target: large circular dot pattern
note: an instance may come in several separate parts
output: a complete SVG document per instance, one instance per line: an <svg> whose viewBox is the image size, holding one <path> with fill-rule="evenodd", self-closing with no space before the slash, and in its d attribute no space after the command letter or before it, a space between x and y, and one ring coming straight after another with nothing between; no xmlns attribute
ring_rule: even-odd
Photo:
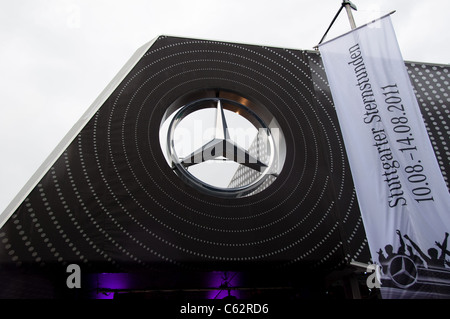
<svg viewBox="0 0 450 319"><path fill-rule="evenodd" d="M288 267L306 264L313 267L339 267L350 260L367 258L367 244L343 144L324 71L318 54L312 52L168 37L160 37L127 76L78 135L0 231L1 262L19 265L30 264L40 267L55 264L77 263L93 269L121 271L159 267L214 269L250 265L254 267ZM278 179L263 192L247 198L226 200L202 194L182 182L167 166L159 145L159 125L166 109L177 97L202 88L234 91L257 100L270 110L282 127L288 145L286 163ZM442 93L436 83L436 92L445 100L448 88Z"/></svg>

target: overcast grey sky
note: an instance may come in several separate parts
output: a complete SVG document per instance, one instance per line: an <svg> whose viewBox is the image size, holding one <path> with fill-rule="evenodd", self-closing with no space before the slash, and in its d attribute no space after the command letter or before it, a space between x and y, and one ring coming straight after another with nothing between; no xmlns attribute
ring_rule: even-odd
<svg viewBox="0 0 450 319"><path fill-rule="evenodd" d="M31 176L90 105L136 50L145 43L160 35L168 35L309 50L317 45L340 6L342 0L318 0L314 1L298 0L129 0L125 1L103 0L27 0L8 1L2 0L0 11L0 38L2 43L0 51L0 151L0 214ZM404 60L437 63L450 63L450 0L353 0L359 10L353 13L358 26L390 12L396 10L392 18ZM330 39L350 29L344 10L326 39Z"/></svg>

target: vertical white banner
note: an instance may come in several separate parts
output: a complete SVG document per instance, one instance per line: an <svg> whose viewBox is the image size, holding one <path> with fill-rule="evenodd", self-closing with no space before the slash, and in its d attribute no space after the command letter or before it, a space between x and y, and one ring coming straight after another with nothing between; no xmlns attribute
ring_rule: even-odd
<svg viewBox="0 0 450 319"><path fill-rule="evenodd" d="M446 246L450 228L450 196L433 151L422 117L395 35L389 15L319 46L334 101L349 161L373 261L382 265L382 287L390 293L387 297L429 297L450 296L450 246Z"/></svg>

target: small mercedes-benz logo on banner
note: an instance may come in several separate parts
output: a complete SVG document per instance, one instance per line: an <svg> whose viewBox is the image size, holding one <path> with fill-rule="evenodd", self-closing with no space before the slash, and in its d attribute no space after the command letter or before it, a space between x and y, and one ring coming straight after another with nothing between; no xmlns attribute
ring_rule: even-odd
<svg viewBox="0 0 450 319"><path fill-rule="evenodd" d="M277 167L280 163L278 154L279 134L273 134L271 128L252 110L239 102L224 98L213 98L209 97L196 100L185 105L176 112L169 125L167 133L167 151L168 157L175 172L189 183L201 191L221 197L243 197L255 192L268 178L274 180L278 175ZM190 132L186 127L180 128L186 120L194 123L191 127L194 132ZM207 109L215 111L213 118L201 111ZM205 138L205 136L209 136L207 141L203 142L198 146L199 139ZM232 172L225 176L227 170ZM239 177L239 170L243 173ZM177 132L179 128L183 133Z"/></svg>
<svg viewBox="0 0 450 319"><path fill-rule="evenodd" d="M389 274L391 278L396 285L401 288L407 288L415 284L417 280L418 273L417 272L417 268L414 262L407 256L400 255L394 257L391 261L389 265Z"/></svg>

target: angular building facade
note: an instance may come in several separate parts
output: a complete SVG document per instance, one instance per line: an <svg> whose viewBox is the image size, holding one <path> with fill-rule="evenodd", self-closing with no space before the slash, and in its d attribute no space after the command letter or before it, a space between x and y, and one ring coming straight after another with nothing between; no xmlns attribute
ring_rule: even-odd
<svg viewBox="0 0 450 319"><path fill-rule="evenodd" d="M292 299L306 295L321 298L370 296L364 289L356 262L368 265L371 261L363 224L330 91L320 56L317 52L161 36L142 48L99 98L4 213L0 236L0 298L96 298L102 295L129 297L138 296L172 298L171 290L192 298L215 298L226 290L238 297L251 299L255 292ZM284 161L270 163L277 173L268 176L243 196L220 196L221 189L213 189L189 176L187 161L174 159L174 165L168 165L166 151L160 141L160 129L166 119L187 117L202 108L217 108L216 129L220 113L221 108L231 112L245 111L270 127L274 118L283 134L283 146L277 145ZM448 186L449 162L448 138L450 78L448 66L405 62L443 175ZM240 165L229 186L237 189L257 175L250 165ZM78 265L82 275L82 288L68 288L68 265ZM247 160L258 155L263 168L267 160L257 141L244 153ZM213 158L219 149L216 143L214 148L202 150ZM216 131L226 142L228 136Z"/></svg>

